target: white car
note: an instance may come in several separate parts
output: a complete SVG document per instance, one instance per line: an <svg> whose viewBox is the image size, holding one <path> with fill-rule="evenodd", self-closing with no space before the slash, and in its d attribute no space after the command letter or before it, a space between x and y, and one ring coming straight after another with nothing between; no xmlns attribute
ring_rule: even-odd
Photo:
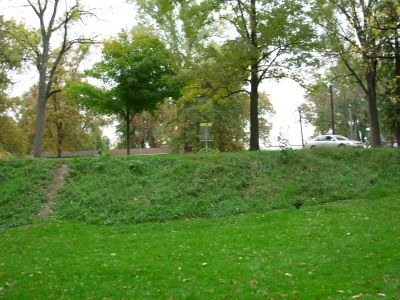
<svg viewBox="0 0 400 300"><path fill-rule="evenodd" d="M339 135L320 135L307 143L305 147L307 148L324 147L348 147L363 148L364 146L362 142L353 140L349 140L349 139L343 136Z"/></svg>

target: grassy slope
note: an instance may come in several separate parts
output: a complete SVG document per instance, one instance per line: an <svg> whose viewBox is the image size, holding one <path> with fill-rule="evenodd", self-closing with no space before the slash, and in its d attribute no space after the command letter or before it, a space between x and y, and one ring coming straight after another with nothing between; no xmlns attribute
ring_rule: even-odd
<svg viewBox="0 0 400 300"><path fill-rule="evenodd" d="M233 154L115 158L107 157L67 160L71 170L66 183L58 195L57 216L29 226L0 230L0 298L11 299L82 298L143 299L211 299L232 298L255 299L259 298L290 299L348 299L354 296L368 299L387 298L400 298L400 230L399 226L400 152L392 149L331 151L318 149L315 151L239 153ZM0 160L0 229L32 222L46 198L55 168L60 164L59 160L12 160ZM105 227L85 224L116 224L211 216L225 216L245 212L250 213L220 218L171 221L161 224L154 223ZM293 209L293 201L305 204L300 210ZM345 200L327 204L317 204L336 200ZM277 208L290 208L283 210L268 211Z"/></svg>
<svg viewBox="0 0 400 300"><path fill-rule="evenodd" d="M0 229L23 224L31 223L39 212L43 204L46 200L49 189L54 176L54 170L59 165L59 161L53 160L19 159L0 159Z"/></svg>
<svg viewBox="0 0 400 300"><path fill-rule="evenodd" d="M57 216L61 219L97 224L126 224L196 217L218 217L247 212L262 212L279 208L291 207L293 203L308 205L349 199L372 198L377 199L400 191L400 152L395 149L366 150L354 149L335 150L323 149L316 149L316 151L259 152L253 153L248 152L211 155L164 156L146 157L104 157L88 159L79 159L70 161L70 172L65 186L61 189L57 202Z"/></svg>
<svg viewBox="0 0 400 300"><path fill-rule="evenodd" d="M353 299L400 299L400 254L399 198L392 197L379 200L354 200L307 207L297 210L293 208L260 214L250 214L222 218L172 221L160 224L154 223L118 226L100 226L54 222L37 224L0 231L0 298L9 299L263 299Z"/></svg>
<svg viewBox="0 0 400 300"><path fill-rule="evenodd" d="M295 203L307 205L343 200L367 198L376 199L400 192L400 152L395 149L364 150L356 149L331 150L327 149L316 149L316 151L286 151L202 155L127 157L105 157L62 160L71 166L64 187L59 190L56 206L56 215L59 219L97 224L127 224L187 218L206 217L218 217L247 212L263 212L273 209L290 207ZM60 165L61 160L3 159L0 163L0 229L32 222L46 199L55 168Z"/></svg>

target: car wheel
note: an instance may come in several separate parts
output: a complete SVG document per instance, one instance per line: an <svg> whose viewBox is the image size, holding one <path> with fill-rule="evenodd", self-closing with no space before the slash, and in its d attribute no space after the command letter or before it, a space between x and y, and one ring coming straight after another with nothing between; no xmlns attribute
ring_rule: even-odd
<svg viewBox="0 0 400 300"><path fill-rule="evenodd" d="M313 145L309 147L311 148L309 149L313 149L316 148L316 147L317 146Z"/></svg>
<svg viewBox="0 0 400 300"><path fill-rule="evenodd" d="M339 144L338 147L341 148L345 148L345 145L343 144Z"/></svg>

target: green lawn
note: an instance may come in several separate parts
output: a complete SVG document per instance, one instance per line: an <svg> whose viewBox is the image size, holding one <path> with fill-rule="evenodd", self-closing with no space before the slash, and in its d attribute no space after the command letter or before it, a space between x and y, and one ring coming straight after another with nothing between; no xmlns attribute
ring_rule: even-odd
<svg viewBox="0 0 400 300"><path fill-rule="evenodd" d="M134 225L106 226L62 222L55 219L49 219L39 223L0 231L0 299L7 299L330 299L400 299L400 198L393 196L379 199L344 201L305 207L298 210L292 208L261 213L253 213L221 218L180 220L163 223L151 223Z"/></svg>

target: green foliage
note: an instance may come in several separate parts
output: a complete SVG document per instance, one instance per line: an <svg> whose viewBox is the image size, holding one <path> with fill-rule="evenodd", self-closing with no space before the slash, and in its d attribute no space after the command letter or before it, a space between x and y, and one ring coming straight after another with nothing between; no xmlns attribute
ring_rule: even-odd
<svg viewBox="0 0 400 300"><path fill-rule="evenodd" d="M176 125L175 121L176 115L176 104L171 101L166 101L165 103L161 104L157 110L153 112L143 112L134 116L130 124L130 134L131 132L130 142L132 148L144 148L148 145L151 148L156 148L168 145L171 146L171 141L176 131ZM117 147L126 148L126 132L124 128L123 120L121 120L117 127L118 138L119 142Z"/></svg>
<svg viewBox="0 0 400 300"><path fill-rule="evenodd" d="M220 47L214 44L209 45L204 51L203 56L197 62L197 67L185 72L185 86L182 90L182 96L177 103L178 114L174 122L178 125L172 140L173 148L183 149L187 152L192 151L197 151L205 145L199 140L200 131L200 123L208 122L213 124L211 129L214 141L209 146L219 151L237 151L246 148L248 144L248 137L245 131L250 120L250 107L247 93L244 87L249 73L242 71L248 67L248 53L239 49L240 43L231 40ZM265 93L259 93L259 136L267 140L272 126L268 119L273 115L272 105ZM240 60L237 53L242 53Z"/></svg>
<svg viewBox="0 0 400 300"><path fill-rule="evenodd" d="M39 299L53 298L112 299L269 299L350 299L365 298L370 299L399 298L399 272L398 251L400 230L398 220L400 202L396 196L382 199L346 201L325 205L275 211L262 214L252 214L216 219L186 220L130 226L99 226L53 222L0 231L0 299L23 299L35 297Z"/></svg>
<svg viewBox="0 0 400 300"><path fill-rule="evenodd" d="M400 66L400 59L398 27L400 17L394 0L380 1L372 0L367 2L358 0L352 1L343 0L333 1L318 1L312 1L313 8L310 13L313 17L313 21L319 26L322 37L322 50L328 57L339 57L347 69L347 74L352 76L365 94L369 117L368 119L372 146L381 146L380 126L382 122L378 119L378 111L383 109L378 107L377 94L377 86L381 79L389 75L379 75L380 65L390 57L395 58ZM398 72L390 72L391 81L395 82L400 70L397 66ZM399 127L398 135L400 138L400 123L396 123ZM400 116L400 109L395 114ZM400 88L394 93L399 94Z"/></svg>
<svg viewBox="0 0 400 300"><path fill-rule="evenodd" d="M198 96L195 98L182 98L178 103L178 113L174 122L177 126L171 142L171 146L177 149L182 149L185 145L190 147L191 151L197 151L204 147L204 142L200 141L200 123L208 122L212 124L210 130L213 137L213 141L209 143L209 147L221 151L234 151L243 150L247 140L246 135L244 131L248 120L247 99L238 95L223 99L216 99ZM186 93L184 97L189 96Z"/></svg>
<svg viewBox="0 0 400 300"><path fill-rule="evenodd" d="M47 201L47 197L54 174L54 171L59 162L54 160L43 160L0 158L0 229L26 224L32 223L41 209L43 204Z"/></svg>
<svg viewBox="0 0 400 300"><path fill-rule="evenodd" d="M17 36L22 35L25 31L23 26L11 20L5 20L1 14L0 17L0 94L8 87L11 82L9 77L10 71L15 70L21 67L24 57L24 47L18 44L17 40Z"/></svg>
<svg viewBox="0 0 400 300"><path fill-rule="evenodd" d="M206 101L214 100L238 93L246 93L252 100L254 108L258 105L259 84L266 78L298 77L297 68L305 63L311 63L314 59L307 51L311 49L313 34L303 10L303 4L298 0L272 2L260 0L256 1L172 1L156 0L148 1L136 0L142 11L157 24L160 29L167 33L166 38L174 49L180 46L177 52L181 54L183 68L182 72L187 84L183 93L184 100L191 101L179 109L183 115L192 109L191 105L200 106ZM268 129L258 110L252 108L250 120L250 148L256 151L259 147L258 141ZM193 122L184 120L179 126L182 130L180 140L183 135L185 151L198 148L193 138L193 132L198 131ZM229 147L239 148L244 146L235 138L237 146L231 139ZM242 135L243 131L232 126L228 129L236 130L238 135ZM231 32L227 36L224 32ZM255 129L260 127L260 131Z"/></svg>
<svg viewBox="0 0 400 300"><path fill-rule="evenodd" d="M48 153L60 154L66 151L75 151L88 149L92 150L94 148L93 144L94 138L92 132L96 130L101 141L101 131L98 127L105 124L104 119L93 115L92 111L83 110L75 100L73 95L64 92L60 86L61 91L50 97L46 105L46 117L45 122L43 150ZM20 114L18 122L18 126L24 133L28 142L29 153L32 152L35 133L35 128L37 105L37 88L34 86L22 97L23 105L19 112Z"/></svg>
<svg viewBox="0 0 400 300"><path fill-rule="evenodd" d="M117 38L111 39L105 42L102 52L102 60L94 65L93 69L87 71L88 76L102 80L108 87L103 89L95 87L87 83L72 84L69 88L69 93L80 97L80 103L84 106L99 112L116 116L125 123L127 145L131 134L130 123L135 115L144 111L155 111L160 103L168 98L179 96L180 87L175 78L176 70L176 63L173 56L160 39L152 32L144 28L137 28L129 32L121 32Z"/></svg>
<svg viewBox="0 0 400 300"><path fill-rule="evenodd" d="M159 0L128 0L134 2L138 5L141 15L141 22L154 25L157 29L167 41L169 47L185 67L189 67L201 53L206 44L212 39L216 32L220 31L220 23L215 20L214 16L211 12L219 6L218 1L183 1L175 0L171 1Z"/></svg>
<svg viewBox="0 0 400 300"><path fill-rule="evenodd" d="M2 116L0 113L0 148L6 153L14 155L22 155L26 154L27 148L27 139L25 133L11 117L7 116Z"/></svg>
<svg viewBox="0 0 400 300"><path fill-rule="evenodd" d="M106 41L104 45L102 61L97 63L92 70L88 72L89 75L115 86L112 90L115 97L126 103L133 113L137 113L147 110L154 110L159 102L168 97L179 95L179 89L172 87L175 70L173 58L159 38L150 32L137 29L128 33L124 32L119 34L118 38Z"/></svg>
<svg viewBox="0 0 400 300"><path fill-rule="evenodd" d="M306 120L314 126L316 134L326 134L332 129L331 110L330 85L332 85L332 98L333 104L335 133L348 137L352 139L364 141L367 136L368 119L367 116L367 104L364 92L351 76L346 76L347 72L343 62L339 61L322 76L318 76L312 84L308 85L306 96L307 101L301 108ZM360 61L353 60L354 65L359 65Z"/></svg>

